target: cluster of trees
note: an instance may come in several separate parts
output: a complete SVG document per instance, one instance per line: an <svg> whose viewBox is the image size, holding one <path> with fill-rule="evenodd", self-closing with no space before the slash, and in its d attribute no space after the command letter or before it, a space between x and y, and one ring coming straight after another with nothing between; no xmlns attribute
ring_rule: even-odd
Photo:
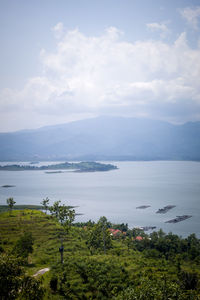
<svg viewBox="0 0 200 300"><path fill-rule="evenodd" d="M149 270L143 273L131 275L116 259L104 259L100 261L90 258L84 259L78 258L80 259L73 259L63 265L61 269L57 264L52 271L53 275L51 282L51 287L62 296L66 299L109 299L122 300L126 299L131 300L136 300L140 299L145 300L153 299L158 300L169 299L178 300L191 299L195 300L198 299L198 293L195 288L186 286L189 281L190 280L182 281L180 277L175 280L171 279L167 274L161 275L161 276ZM191 275L190 273L183 273L182 276L184 276Z"/></svg>
<svg viewBox="0 0 200 300"><path fill-rule="evenodd" d="M117 236L127 245L129 249L137 250L141 252L144 252L147 257L162 258L163 256L167 259L172 259L177 256L177 255L183 259L193 260L196 262L200 262L200 241L195 234L190 234L187 238L183 238L171 232L167 234L161 229L157 232L153 232L149 235L145 234L144 231L138 228L128 229L128 225L123 223L121 224L113 224L106 219L105 217L101 217L97 223L90 221L83 223L76 223L73 225L79 227L83 227L88 231L87 239L86 243L92 255L97 250L104 251L105 254L107 249L112 249L112 238L110 233L109 228L118 229L126 234ZM135 238L139 236L143 238L139 240Z"/></svg>
<svg viewBox="0 0 200 300"><path fill-rule="evenodd" d="M52 279L50 283L54 290L54 292L58 293L66 299L72 300L73 299L110 299L124 289L128 287L128 274L124 267L119 264L116 260L109 257L105 259L105 257L100 260L93 258L93 256L85 258L86 257L72 257L66 262L61 266L57 264L52 269Z"/></svg>
<svg viewBox="0 0 200 300"><path fill-rule="evenodd" d="M102 255L97 255L97 252L93 255L85 257L79 256L71 256L63 265L55 264L52 269L52 277L50 283L52 291L69 300L76 299L91 299L136 300L140 299L145 300L161 300L165 299L176 300L195 300L200 299L199 288L199 276L197 272L190 270L186 271L171 264L166 264L164 258L157 263L152 262L155 266L148 265L147 260L140 258L141 264L141 269L130 267L133 263L127 263L122 254L119 256L114 255L114 252L103 255L104 248L98 245L98 249L102 251ZM134 252L132 258L133 262L137 256Z"/></svg>
<svg viewBox="0 0 200 300"><path fill-rule="evenodd" d="M127 232L129 229L128 230L128 226L127 222L125 225L124 223L118 224L114 224L110 222L107 220L106 219L107 228L119 229L120 230L123 232ZM95 222L90 220L86 222L78 222L74 223L74 226L79 227L91 227L95 225ZM141 229L140 232L143 232ZM104 216L103 218L105 218Z"/></svg>
<svg viewBox="0 0 200 300"><path fill-rule="evenodd" d="M199 295L197 291L193 289L189 289L181 282L179 278L176 281L172 280L166 275L158 276L150 274L146 274L146 276L140 278L136 284L132 284L127 288L120 292L113 300L125 300L123 299L132 300L139 300L137 299L146 300L150 299L155 300L171 299L169 300L195 300L199 299ZM189 274L191 273L186 273Z"/></svg>
<svg viewBox="0 0 200 300"><path fill-rule="evenodd" d="M134 241L134 248L140 251L145 251L147 256L157 257L161 257L164 255L166 259L174 258L176 255L182 256L183 259L189 259L194 260L200 262L200 241L195 234L192 234L186 238L182 238L177 235L172 233L166 234L160 229L158 232L153 232L148 236L144 234L143 240L139 241Z"/></svg>
<svg viewBox="0 0 200 300"><path fill-rule="evenodd" d="M106 251L112 247L112 242L110 233L108 230L109 226L109 222L107 221L106 217L101 217L98 222L91 227L89 231L88 238L86 242L91 254L93 254L98 248L101 252L102 249L104 252L105 255L106 253Z"/></svg>
<svg viewBox="0 0 200 300"><path fill-rule="evenodd" d="M81 224L79 223L73 225L80 227L82 225L85 231L85 242L89 250L91 256L83 257L70 257L70 260L66 261L62 267L58 264L54 265L52 272L51 287L53 291L58 293L66 299L94 299L133 300L142 299L147 300L152 299L159 300L166 299L179 300L194 299L192 300L200 299L199 288L199 275L197 271L192 269L186 270L181 267L181 260L183 263L185 257L192 262L198 257L199 245L200 241L193 235L183 239L171 233L166 234L161 230L153 233L149 236L139 229L126 230L126 235L121 237L121 239L113 240L108 229L112 227L119 230L126 229L126 224L111 224L105 217L101 217L97 223L90 221ZM141 270L130 269L129 265L124 258L125 252L121 248L125 249L126 245L132 252L126 251L126 255L131 256L133 261L137 255L137 250L145 255L141 259ZM143 239L139 241L135 240L136 235L142 235ZM153 265L148 267L149 258ZM182 253L182 258L179 254Z"/></svg>

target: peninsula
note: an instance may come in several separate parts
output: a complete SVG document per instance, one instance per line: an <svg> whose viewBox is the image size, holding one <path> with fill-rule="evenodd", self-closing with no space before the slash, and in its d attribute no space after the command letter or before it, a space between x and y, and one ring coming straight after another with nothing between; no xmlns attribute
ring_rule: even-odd
<svg viewBox="0 0 200 300"><path fill-rule="evenodd" d="M75 172L89 172L106 171L118 169L117 166L115 166L111 164L106 164L95 162L81 162L75 163L63 162L65 163L60 163L56 164L39 166L29 165L20 165L16 164L10 165L0 166L0 171L23 171L42 170L46 171L49 170L71 170Z"/></svg>

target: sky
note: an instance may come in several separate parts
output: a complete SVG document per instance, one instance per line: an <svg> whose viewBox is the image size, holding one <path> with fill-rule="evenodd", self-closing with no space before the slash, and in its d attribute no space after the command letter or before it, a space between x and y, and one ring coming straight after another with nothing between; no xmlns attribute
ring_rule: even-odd
<svg viewBox="0 0 200 300"><path fill-rule="evenodd" d="M188 122L200 121L200 0L33 0L0 0L0 37L1 41L0 58L0 132L7 132L25 129L33 129L48 125L58 124L100 116L116 116L145 118L162 120L177 124Z"/></svg>

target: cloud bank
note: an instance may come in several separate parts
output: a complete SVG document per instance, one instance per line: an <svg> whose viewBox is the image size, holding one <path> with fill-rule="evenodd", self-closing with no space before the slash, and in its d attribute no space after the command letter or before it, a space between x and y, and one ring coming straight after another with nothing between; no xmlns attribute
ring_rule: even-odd
<svg viewBox="0 0 200 300"><path fill-rule="evenodd" d="M48 124L59 123L101 115L115 115L153 118L167 120L171 122L183 122L191 120L200 120L200 44L196 49L192 49L187 42L187 37L184 31L171 45L163 41L152 40L129 42L125 41L122 32L116 28L110 27L100 36L86 36L77 29L70 31L65 31L62 23L58 23L53 29L55 36L56 50L52 52L42 49L40 55L43 72L42 76L30 78L22 90L3 89L0 95L1 114L2 123L9 128L10 119L17 129L27 127L31 128ZM148 27L153 30L167 31L167 27L152 22Z"/></svg>

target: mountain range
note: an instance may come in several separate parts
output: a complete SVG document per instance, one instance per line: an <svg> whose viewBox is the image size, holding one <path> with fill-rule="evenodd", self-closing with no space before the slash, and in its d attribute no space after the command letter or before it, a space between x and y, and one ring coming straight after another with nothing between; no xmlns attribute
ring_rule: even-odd
<svg viewBox="0 0 200 300"><path fill-rule="evenodd" d="M99 117L53 126L48 126L32 130L23 130L15 132L4 133L0 133L0 161L7 161L65 160L69 161L76 160L168 160L200 160L200 122L190 122L180 125L175 125L167 122L156 120L116 117Z"/></svg>

